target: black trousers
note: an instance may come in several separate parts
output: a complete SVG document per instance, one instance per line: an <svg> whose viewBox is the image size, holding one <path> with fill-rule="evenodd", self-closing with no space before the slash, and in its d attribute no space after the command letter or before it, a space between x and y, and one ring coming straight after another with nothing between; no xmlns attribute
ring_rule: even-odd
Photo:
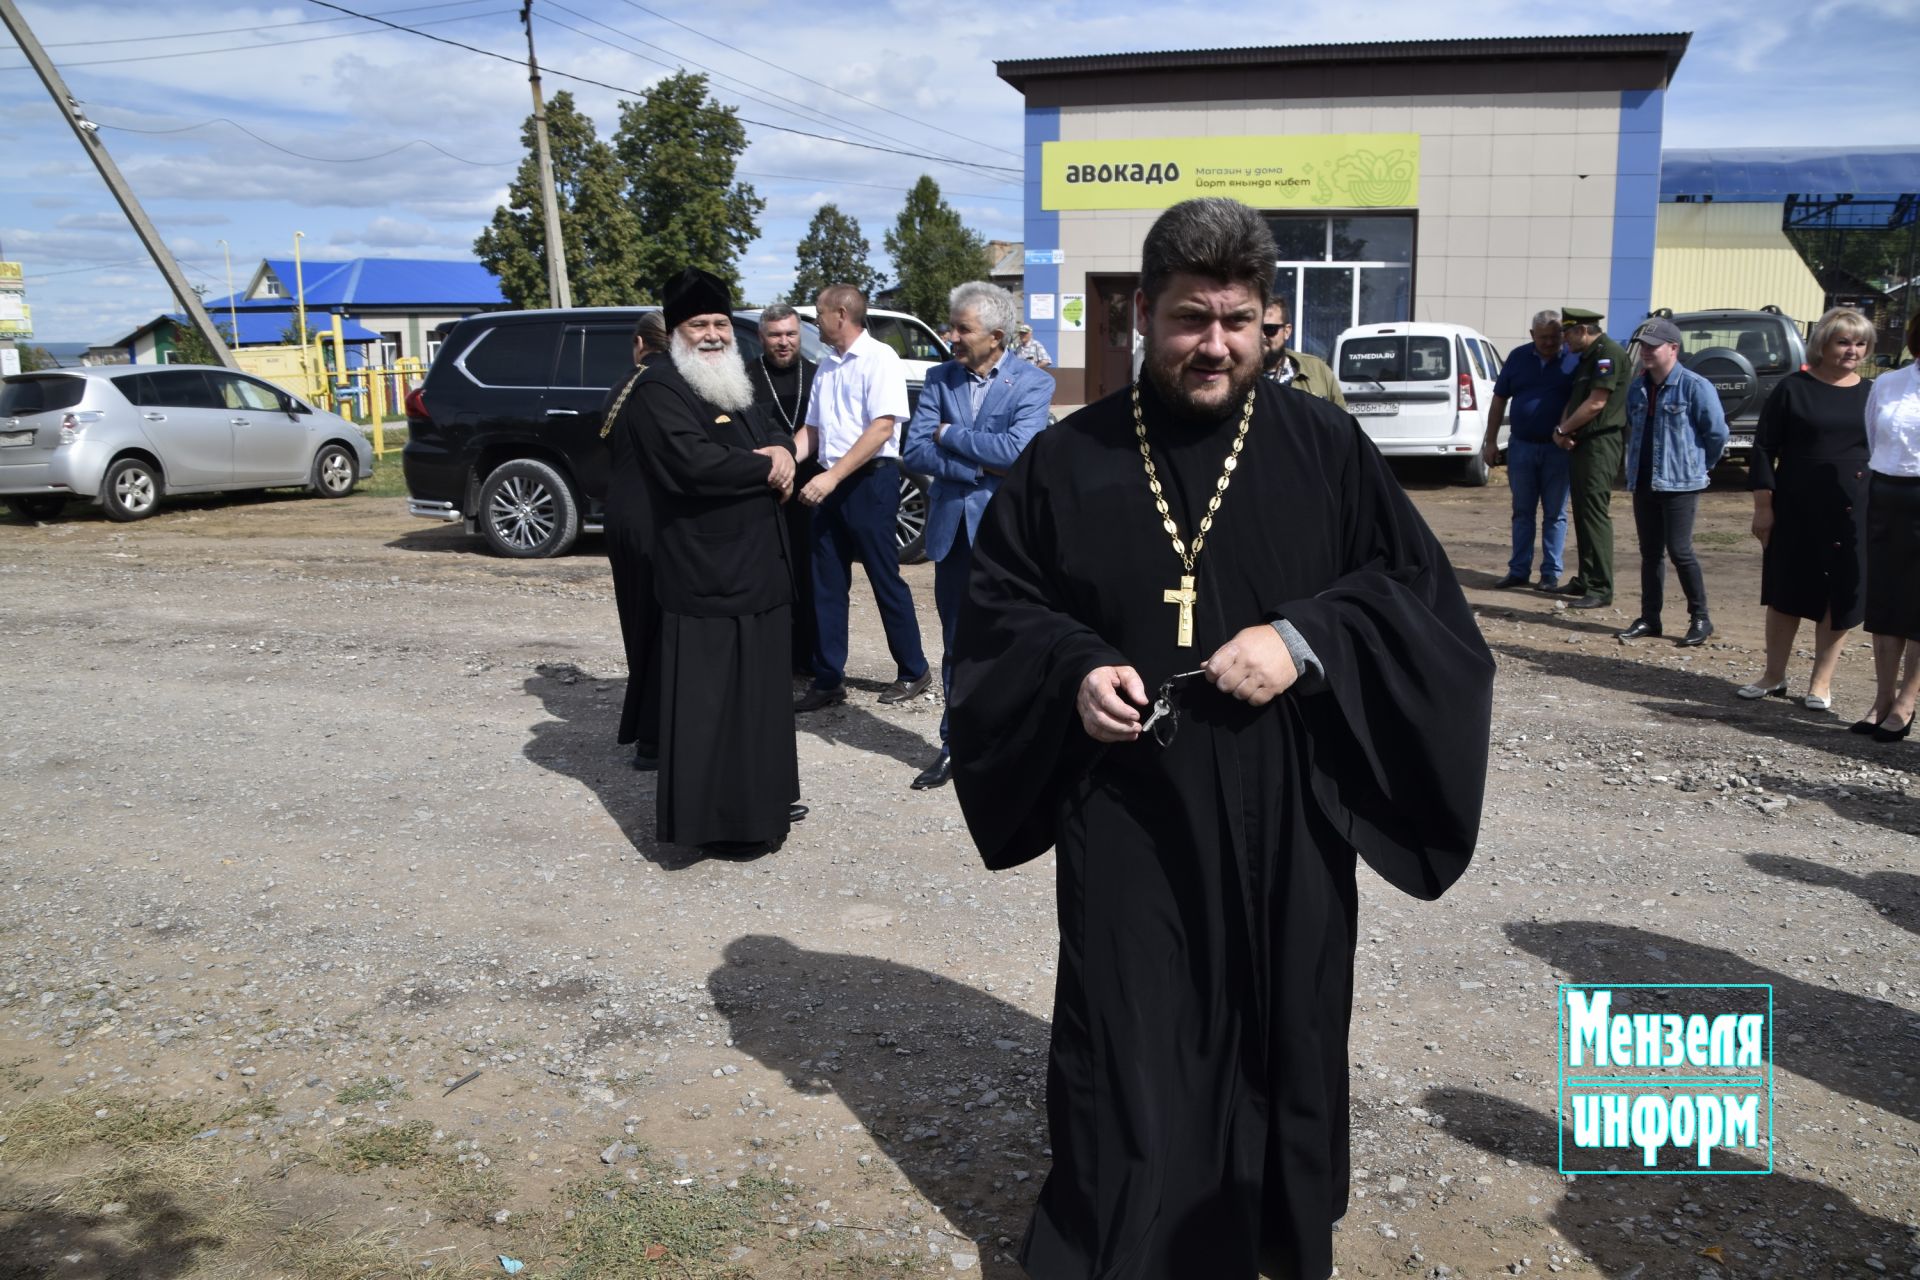
<svg viewBox="0 0 1920 1280"><path fill-rule="evenodd" d="M1690 620L1707 618L1708 610L1703 573L1693 547L1693 533L1699 492L1658 492L1643 487L1633 493L1633 510L1641 557L1642 619L1658 625L1662 612L1666 559L1671 559L1687 601Z"/></svg>

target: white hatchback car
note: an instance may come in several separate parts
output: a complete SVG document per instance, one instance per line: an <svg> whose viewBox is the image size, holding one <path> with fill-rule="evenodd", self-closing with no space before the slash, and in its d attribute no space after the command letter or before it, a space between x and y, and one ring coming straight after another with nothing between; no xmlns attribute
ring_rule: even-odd
<svg viewBox="0 0 1920 1280"><path fill-rule="evenodd" d="M1351 412L1384 456L1395 457L1457 457L1463 480L1470 485L1486 485L1490 471L1482 455L1488 408L1503 359L1490 341L1477 331L1461 325L1430 322L1403 322L1352 327L1338 335L1332 364ZM1499 444L1506 447L1507 427L1503 424Z"/></svg>
<svg viewBox="0 0 1920 1280"><path fill-rule="evenodd" d="M373 472L373 452L357 426L258 378L221 367L182 365L114 365L14 375L0 382L0 500L28 518L51 519L71 497L98 501L109 519L128 522L152 515L164 495L304 485L323 497L344 497Z"/></svg>
<svg viewBox="0 0 1920 1280"><path fill-rule="evenodd" d="M924 321L909 313L869 308L867 315L867 331L877 340L894 349L901 359L907 381L922 384L933 367L950 358L949 348ZM796 307L796 311L810 322L817 321L817 309L810 305Z"/></svg>

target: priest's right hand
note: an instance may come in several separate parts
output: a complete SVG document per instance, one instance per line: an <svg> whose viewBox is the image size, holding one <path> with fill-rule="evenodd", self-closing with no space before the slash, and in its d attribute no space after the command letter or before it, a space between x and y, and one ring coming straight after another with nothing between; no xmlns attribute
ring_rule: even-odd
<svg viewBox="0 0 1920 1280"><path fill-rule="evenodd" d="M1149 699L1144 685L1137 671L1130 666L1101 666L1089 672L1079 686L1076 704L1085 732L1097 741L1108 743L1129 742L1139 738L1142 723L1140 709L1148 705Z"/></svg>
<svg viewBox="0 0 1920 1280"><path fill-rule="evenodd" d="M754 451L769 458L770 463L769 486L779 491L790 491L795 472L794 455L782 446L765 446Z"/></svg>

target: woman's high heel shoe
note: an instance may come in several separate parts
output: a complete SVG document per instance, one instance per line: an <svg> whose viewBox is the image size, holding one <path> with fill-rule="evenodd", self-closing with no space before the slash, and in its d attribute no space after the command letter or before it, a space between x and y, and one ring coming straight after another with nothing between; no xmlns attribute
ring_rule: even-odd
<svg viewBox="0 0 1920 1280"><path fill-rule="evenodd" d="M1872 738L1875 742L1884 743L1891 743L1901 741L1907 737L1912 727L1912 717L1906 723L1896 730L1887 729L1884 725L1876 726L1872 734Z"/></svg>

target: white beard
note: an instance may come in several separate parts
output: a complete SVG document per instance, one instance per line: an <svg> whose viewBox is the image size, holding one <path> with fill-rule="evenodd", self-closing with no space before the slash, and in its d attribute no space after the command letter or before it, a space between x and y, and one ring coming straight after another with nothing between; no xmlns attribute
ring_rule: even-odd
<svg viewBox="0 0 1920 1280"><path fill-rule="evenodd" d="M748 408L754 401L753 389L737 347L730 344L717 351L703 352L680 333L674 332L670 346L671 358L676 369L700 398L725 411L738 412Z"/></svg>

